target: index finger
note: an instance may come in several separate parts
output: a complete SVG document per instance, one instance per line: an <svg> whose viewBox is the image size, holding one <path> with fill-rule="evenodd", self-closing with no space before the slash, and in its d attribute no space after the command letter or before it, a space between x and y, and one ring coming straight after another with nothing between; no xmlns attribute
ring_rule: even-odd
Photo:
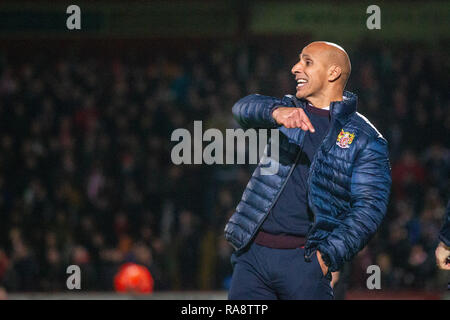
<svg viewBox="0 0 450 320"><path fill-rule="evenodd" d="M299 109L299 115L303 123L308 127L309 131L314 132L315 132L315 130L308 117L303 109Z"/></svg>
<svg viewBox="0 0 450 320"><path fill-rule="evenodd" d="M310 132L314 133L315 131L315 130L308 117L305 114L305 117L302 121L308 128Z"/></svg>

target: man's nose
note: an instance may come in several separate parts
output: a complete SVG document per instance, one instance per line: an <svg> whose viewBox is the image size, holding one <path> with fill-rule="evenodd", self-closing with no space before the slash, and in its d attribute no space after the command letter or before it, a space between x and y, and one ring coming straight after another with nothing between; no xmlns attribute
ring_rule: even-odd
<svg viewBox="0 0 450 320"><path fill-rule="evenodd" d="M293 66L291 70L291 73L295 75L297 73L301 72L302 70L300 62L299 62Z"/></svg>

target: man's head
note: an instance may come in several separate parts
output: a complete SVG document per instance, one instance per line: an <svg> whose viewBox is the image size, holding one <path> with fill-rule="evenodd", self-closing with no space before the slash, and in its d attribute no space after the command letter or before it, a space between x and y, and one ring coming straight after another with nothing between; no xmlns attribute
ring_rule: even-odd
<svg viewBox="0 0 450 320"><path fill-rule="evenodd" d="M351 64L348 55L343 48L333 43L320 41L310 43L304 48L299 56L299 62L293 66L291 71L294 75L297 82L296 93L297 98L304 98L310 100L318 99L321 100L334 99L338 97L342 100L342 94L350 74L351 70Z"/></svg>

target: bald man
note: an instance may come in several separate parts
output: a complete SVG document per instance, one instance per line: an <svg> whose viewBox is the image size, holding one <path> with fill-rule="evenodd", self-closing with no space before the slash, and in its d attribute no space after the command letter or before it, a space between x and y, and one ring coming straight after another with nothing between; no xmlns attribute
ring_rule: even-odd
<svg viewBox="0 0 450 320"><path fill-rule="evenodd" d="M234 213L225 227L225 237L235 250L231 258L233 273L228 299L333 299L333 292L331 284L332 274L338 272L344 264L363 248L376 231L385 215L391 184L387 142L369 121L356 111L357 96L344 90L351 71L351 64L347 52L337 44L320 41L307 45L299 55L299 60L291 70L296 82L296 95L285 95L282 99L255 94L239 100L233 107L233 115L242 128L278 128L280 133L279 146L270 144L270 148L279 147L278 158L273 158L269 150L254 172ZM261 175L261 166L275 160L279 165L279 171L273 175Z"/></svg>

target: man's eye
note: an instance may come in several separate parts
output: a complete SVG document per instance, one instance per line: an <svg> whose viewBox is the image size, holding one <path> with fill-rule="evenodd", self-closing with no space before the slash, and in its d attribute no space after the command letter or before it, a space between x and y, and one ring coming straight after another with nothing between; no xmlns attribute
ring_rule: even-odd
<svg viewBox="0 0 450 320"><path fill-rule="evenodd" d="M306 64L307 66L311 65L311 61L307 60L306 59Z"/></svg>

